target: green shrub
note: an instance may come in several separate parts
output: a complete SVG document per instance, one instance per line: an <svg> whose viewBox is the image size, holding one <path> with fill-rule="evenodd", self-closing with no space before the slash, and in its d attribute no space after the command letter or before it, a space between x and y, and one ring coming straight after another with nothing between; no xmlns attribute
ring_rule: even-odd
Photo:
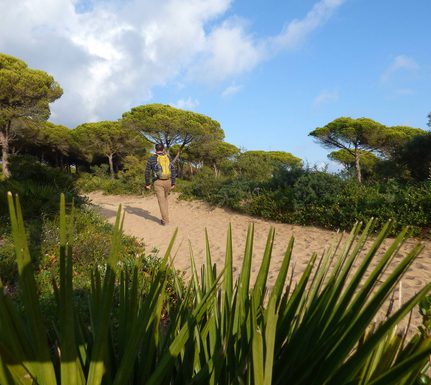
<svg viewBox="0 0 431 385"><path fill-rule="evenodd" d="M431 181L418 184L403 184L392 181L376 184L359 184L355 181L342 179L338 176L313 170L293 169L279 169L270 182L258 183L242 179L214 178L214 174L208 171L194 177L182 191L184 197L202 199L212 204L227 207L248 214L282 222L304 225L312 225L332 229L348 229L357 221L365 222L373 216L381 226L392 217L397 221L393 229L393 235L406 225L412 226L416 235L427 236L431 225Z"/></svg>
<svg viewBox="0 0 431 385"><path fill-rule="evenodd" d="M74 246L73 260L74 266L74 283L76 288L82 289L90 287L88 271L104 264L109 253L111 244L112 226L103 219L94 210L85 208L74 208L74 231L72 239ZM41 294L45 298L53 293L50 284L52 277L57 275L59 244L59 215L53 217L44 215L39 219L34 219L28 222L27 230L30 251L33 257L33 265L36 272L36 276L42 290ZM0 227L0 277L4 285L13 288L16 284L17 272L16 268L15 253L11 236L7 226ZM124 235L121 239L122 259L127 264L137 264L144 271L152 271L155 267L155 257L146 252L144 244L135 238Z"/></svg>
<svg viewBox="0 0 431 385"><path fill-rule="evenodd" d="M182 186L181 190L183 195L182 199L192 198L196 197L205 200L209 202L216 203L214 197L222 186L226 183L226 179L222 178L215 178L214 172L209 168L203 167L198 173L194 175L192 182Z"/></svg>
<svg viewBox="0 0 431 385"><path fill-rule="evenodd" d="M310 172L300 176L293 186L295 205L299 207L318 204L321 205L329 205L334 203L341 191L343 183L337 176L322 172Z"/></svg>
<svg viewBox="0 0 431 385"><path fill-rule="evenodd" d="M91 173L81 173L77 182L77 188L83 192L102 191L108 194L135 194L139 195L148 193L145 189L145 177L146 159L135 156L127 156L123 161L123 168L112 179L109 173L108 165L95 166L91 167Z"/></svg>
<svg viewBox="0 0 431 385"><path fill-rule="evenodd" d="M6 197L8 191L19 194L21 198L27 204L23 207L25 218L37 218L44 213L48 214L57 212L58 208L58 201L61 193L64 193L68 202L75 200L75 204L79 204L83 201L79 197L74 184L76 180L74 176L63 171L40 163L36 158L29 156L16 156L11 159L11 167L12 177L6 180L0 181L0 220L4 220L8 213Z"/></svg>

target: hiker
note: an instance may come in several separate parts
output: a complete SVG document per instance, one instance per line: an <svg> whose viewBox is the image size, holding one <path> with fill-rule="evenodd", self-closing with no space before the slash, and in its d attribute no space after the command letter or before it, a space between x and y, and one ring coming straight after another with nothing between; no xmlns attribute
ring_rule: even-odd
<svg viewBox="0 0 431 385"><path fill-rule="evenodd" d="M150 157L147 162L145 174L145 180L146 184L145 188L149 190L151 188L150 181L150 175L152 172L152 175L154 190L156 194L162 218L160 223L163 225L169 224L168 203L168 196L170 192L175 186L175 181L176 175L172 160L166 153L163 144L157 143L155 146L156 154Z"/></svg>

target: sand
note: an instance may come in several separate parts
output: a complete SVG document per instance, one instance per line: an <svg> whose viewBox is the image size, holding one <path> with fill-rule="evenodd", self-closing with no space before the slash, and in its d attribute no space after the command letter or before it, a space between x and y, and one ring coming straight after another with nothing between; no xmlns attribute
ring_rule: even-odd
<svg viewBox="0 0 431 385"><path fill-rule="evenodd" d="M156 252L162 257L174 232L178 227L178 234L174 249L175 257L174 264L177 269L184 272L187 277L190 273L190 245L191 245L198 269L205 259L205 230L207 228L213 262L221 268L224 264L227 231L229 223L232 225L234 252L234 270L238 273L242 263L248 225L254 222L255 228L254 249L251 281L256 277L264 251L268 232L271 226L275 228L276 233L267 285L271 287L275 282L289 239L293 236L295 240L293 255L294 276L296 280L303 271L313 253L321 254L342 237L347 238L346 234L339 233L312 227L307 227L273 222L235 213L225 209L212 207L203 202L179 200L176 193L171 194L169 204L171 222L169 226L160 226L160 213L155 196L105 195L99 192L88 194L89 199L110 222L114 221L118 205L122 204L125 212L124 233L143 239L147 252ZM402 281L402 295L399 299L399 288L395 293L397 308L400 301L405 302L431 280L431 241L422 241L425 248L406 273ZM407 241L393 261L399 261L419 240L412 239ZM384 242L382 251L386 250L393 240L389 239ZM419 322L417 313L414 324Z"/></svg>

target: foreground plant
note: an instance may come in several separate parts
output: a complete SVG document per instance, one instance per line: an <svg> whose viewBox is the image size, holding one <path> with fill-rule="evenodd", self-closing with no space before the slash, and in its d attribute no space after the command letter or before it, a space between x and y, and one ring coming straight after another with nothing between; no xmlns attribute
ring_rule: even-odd
<svg viewBox="0 0 431 385"><path fill-rule="evenodd" d="M60 205L60 280L54 286L58 312L58 324L51 330L45 324L39 301L19 201L9 196L10 215L16 251L23 308L23 313L0 286L0 384L92 384L283 384L314 385L367 384L378 385L419 383L431 351L431 336L423 331L409 340L396 334L396 326L431 290L430 283L380 325L370 328L374 318L404 273L422 249L421 245L417 246L384 278L393 257L406 239L407 229L402 232L383 255L378 254L379 248L390 230L390 224L386 225L364 254L364 247L373 222L368 223L363 232L357 224L343 246L339 245L319 259L314 253L299 281L293 283L291 267L294 240L290 241L274 287L266 287L275 230L270 230L264 255L254 287L250 286L254 230L252 225L248 233L242 268L238 279L234 280L232 264L232 235L229 227L225 263L221 274L213 264L207 238L206 262L199 277L191 252L192 279L185 291L175 275L177 303L173 304L166 286L174 235L157 273L148 278L150 289L143 294L137 269L121 269L121 207L114 228L111 252L103 272L96 270L92 272L92 286L88 295L90 307L89 318L77 313L73 302L72 257L73 212L67 217L63 196Z"/></svg>

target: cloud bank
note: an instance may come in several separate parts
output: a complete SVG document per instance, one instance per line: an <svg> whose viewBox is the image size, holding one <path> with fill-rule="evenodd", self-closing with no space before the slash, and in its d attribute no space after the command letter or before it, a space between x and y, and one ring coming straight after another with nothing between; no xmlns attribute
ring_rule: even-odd
<svg viewBox="0 0 431 385"><path fill-rule="evenodd" d="M239 91L225 86L239 76L252 70L263 61L282 51L300 46L310 34L328 20L344 0L319 0L302 19L296 19L287 23L277 36L257 37L248 29L246 20L227 15L232 5L230 0L129 0L125 1L113 0L1 0L2 20L0 27L0 51L22 58L32 67L42 69L53 75L64 89L64 96L52 105L52 121L73 127L82 122L118 118L132 106L151 101L153 87L167 85L179 79L186 82L221 85L227 95ZM192 107L198 104L191 98L177 103Z"/></svg>

